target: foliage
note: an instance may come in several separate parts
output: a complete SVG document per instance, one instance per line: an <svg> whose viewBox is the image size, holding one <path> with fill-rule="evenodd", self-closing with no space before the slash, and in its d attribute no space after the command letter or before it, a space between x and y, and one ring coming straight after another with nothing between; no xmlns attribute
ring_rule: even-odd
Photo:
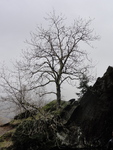
<svg viewBox="0 0 113 150"><path fill-rule="evenodd" d="M57 142L58 145L60 141L55 137L57 137L56 135L58 131L58 128L62 129L62 121L58 120L58 117L57 117L60 112L60 110L56 110L57 101L55 100L47 104L43 107L40 109L45 112L45 116L38 113L37 115L32 115L35 117L30 117L28 112L27 116L24 114L27 112L21 113L15 117L15 119L10 122L10 126L14 128L8 132L1 137L0 139L0 143L2 146L2 147L6 145L6 140L13 145L14 149L19 150L25 150L23 149L29 150L34 149L32 150L43 149L48 149L55 146ZM64 108L67 103L66 101L62 101L61 103L62 108ZM33 118L37 118L37 121L36 119L34 120ZM11 142L13 139L13 143ZM41 116L38 116L39 115Z"/></svg>
<svg viewBox="0 0 113 150"><path fill-rule="evenodd" d="M23 149L30 150L30 149L37 150L38 148L41 149L48 149L55 145L59 142L57 138L56 139L56 134L58 130L59 126L60 128L62 127L62 123L61 122L57 120L57 117L58 113L61 113L57 110L56 109L57 101L55 100L47 104L41 109L45 111L45 113L48 113L48 117L46 116L41 116L38 120L34 119L29 119L29 120L24 119L24 121L21 121L21 122L16 129L15 133L14 133L12 138L14 143L14 146L16 150L25 150ZM67 103L64 101L62 101L61 103L62 105L60 106L64 107ZM51 117L51 114L55 114L53 115ZM16 117L18 120L18 116ZM20 117L21 115L21 114L19 115ZM34 116L35 118L37 117L35 116Z"/></svg>
<svg viewBox="0 0 113 150"><path fill-rule="evenodd" d="M17 150L27 150L34 149L32 150L43 149L48 149L52 146L55 145L56 135L56 127L53 121L51 120L43 120L39 119L41 120L27 120L23 122L23 123L18 126L12 138L13 138L14 145L16 149Z"/></svg>
<svg viewBox="0 0 113 150"><path fill-rule="evenodd" d="M81 74L83 75L81 76L79 85L78 89L80 89L80 92L78 93L76 93L79 97L80 98L86 93L90 86L89 87L90 77L87 77L89 76L85 74Z"/></svg>

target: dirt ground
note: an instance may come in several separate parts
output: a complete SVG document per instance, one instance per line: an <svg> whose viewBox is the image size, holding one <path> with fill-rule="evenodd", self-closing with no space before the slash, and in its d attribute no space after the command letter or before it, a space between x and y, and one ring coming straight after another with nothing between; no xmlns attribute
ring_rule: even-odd
<svg viewBox="0 0 113 150"><path fill-rule="evenodd" d="M7 126L3 127L0 127L0 136L1 136L5 133L11 129L11 127Z"/></svg>
<svg viewBox="0 0 113 150"><path fill-rule="evenodd" d="M5 118L1 118L0 116L0 136L1 136L5 133L11 129L11 127L7 124L9 121L9 120ZM6 125L5 126L5 124L6 124Z"/></svg>

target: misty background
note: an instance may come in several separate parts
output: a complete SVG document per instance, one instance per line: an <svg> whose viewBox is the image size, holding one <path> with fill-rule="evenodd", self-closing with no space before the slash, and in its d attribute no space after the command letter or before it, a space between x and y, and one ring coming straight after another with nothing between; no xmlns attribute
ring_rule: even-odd
<svg viewBox="0 0 113 150"><path fill-rule="evenodd" d="M101 37L99 41L92 42L93 48L89 47L80 47L83 49L87 51L90 59L92 59L92 61L95 66L95 67L92 72L92 76L93 75L96 77L101 77L105 72L108 66L113 66L113 58L112 60L113 53L113 49L112 51L113 45L113 9L113 1L111 0L105 1L107 0L98 0L100 1L94 0L0 0L0 64L5 64L10 68L12 68L12 62L13 62L20 59L22 50L24 50L29 46L25 43L26 39L30 41L30 32L35 32L36 30L37 25L43 24L43 27L47 27L47 23L44 19L47 15L49 13L55 10L56 14L56 15L61 13L67 18L66 23L67 21L67 25L73 23L74 19L81 18L85 19L86 20L92 19L92 23L91 23L90 27L93 28L95 33L99 35ZM63 95L63 99L68 100L76 97L76 91L75 87L65 85L62 90ZM1 112L0 112L1 115L3 113Z"/></svg>

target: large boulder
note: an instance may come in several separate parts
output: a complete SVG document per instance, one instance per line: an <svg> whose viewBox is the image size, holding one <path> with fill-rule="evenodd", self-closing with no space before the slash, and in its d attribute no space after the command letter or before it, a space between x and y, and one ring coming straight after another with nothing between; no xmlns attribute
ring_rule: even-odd
<svg viewBox="0 0 113 150"><path fill-rule="evenodd" d="M84 95L79 103L80 103L78 107L76 108L68 121L68 126L75 125L79 126L81 129L84 136L84 140L85 144L87 143L91 143L92 145L97 146L99 145L102 146L106 145L111 136L111 132L113 131L113 67L111 67L109 66L106 72L103 76L102 78L98 78L96 82L93 87L90 88Z"/></svg>

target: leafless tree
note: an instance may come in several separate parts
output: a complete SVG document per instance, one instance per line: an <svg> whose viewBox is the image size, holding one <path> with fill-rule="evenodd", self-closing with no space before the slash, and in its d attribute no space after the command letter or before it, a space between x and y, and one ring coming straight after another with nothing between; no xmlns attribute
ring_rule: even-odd
<svg viewBox="0 0 113 150"><path fill-rule="evenodd" d="M42 87L46 86L51 83L55 83L56 88L56 92L52 91L47 91L49 92L45 94L49 94L52 93L56 94L57 99L58 107L60 106L61 98L61 88L62 84L66 81L70 82L70 81L74 82L78 79L79 79L80 74L84 72L88 69L89 65L84 65L87 63L84 63L87 58L87 52L81 49L80 48L80 44L84 43L90 45L90 41L91 42L98 39L99 38L97 35L93 34L93 30L89 28L90 24L92 20L84 21L86 20L81 19L75 20L73 24L72 25L67 27L65 24L65 19L62 15L60 16L56 16L55 13L50 13L49 17L45 20L49 22L49 24L48 29L46 29L41 26L42 27L37 27L37 29L36 33L32 33L31 36L31 41L26 43L30 44L30 49L24 51L23 53L24 59L23 61L18 63L21 68L25 73L27 75L29 75L29 77L27 76L28 80L31 81L31 89Z"/></svg>
<svg viewBox="0 0 113 150"><path fill-rule="evenodd" d="M42 107L42 103L45 102L41 99L43 98L38 95L43 92L41 90L40 88L40 91L36 89L37 90L28 91L29 84L26 81L23 74L19 69L18 67L14 66L14 71L9 70L4 66L3 66L0 71L0 82L1 96L0 101L3 105L3 109L6 112L6 108L8 110L7 112L10 113L12 112L17 114L24 111L32 111L34 110L39 111L39 107ZM5 101L7 106L4 106Z"/></svg>

